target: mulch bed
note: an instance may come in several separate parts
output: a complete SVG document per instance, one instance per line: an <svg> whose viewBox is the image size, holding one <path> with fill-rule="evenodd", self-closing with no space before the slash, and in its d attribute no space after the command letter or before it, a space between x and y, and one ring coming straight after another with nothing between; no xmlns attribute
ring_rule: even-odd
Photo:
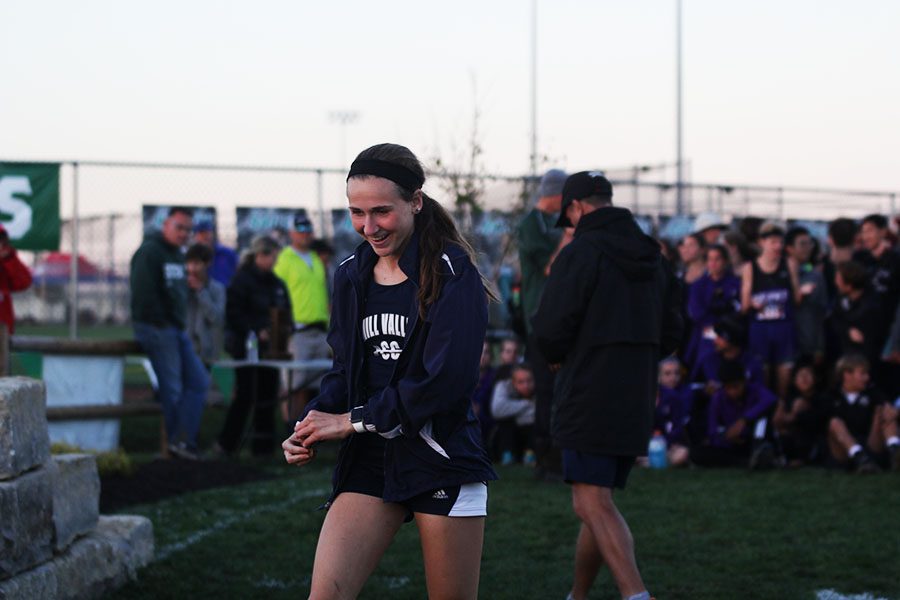
<svg viewBox="0 0 900 600"><path fill-rule="evenodd" d="M127 506L144 503L151 503L180 494L219 487L230 486L272 478L270 474L255 468L228 461L192 461L172 459L168 460L158 459L138 467L133 475L129 477L116 475L101 478L100 512L105 514L117 511Z"/></svg>

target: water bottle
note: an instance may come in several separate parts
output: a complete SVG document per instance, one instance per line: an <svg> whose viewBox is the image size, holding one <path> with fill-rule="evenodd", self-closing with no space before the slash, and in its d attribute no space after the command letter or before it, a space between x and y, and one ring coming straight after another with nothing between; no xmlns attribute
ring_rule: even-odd
<svg viewBox="0 0 900 600"><path fill-rule="evenodd" d="M665 438L660 431L656 431L650 441L648 454L649 464L651 468L662 469L667 467L667 444Z"/></svg>
<svg viewBox="0 0 900 600"><path fill-rule="evenodd" d="M248 334L246 340L246 359L251 362L258 362L259 358L258 345L258 339L256 334L252 329Z"/></svg>

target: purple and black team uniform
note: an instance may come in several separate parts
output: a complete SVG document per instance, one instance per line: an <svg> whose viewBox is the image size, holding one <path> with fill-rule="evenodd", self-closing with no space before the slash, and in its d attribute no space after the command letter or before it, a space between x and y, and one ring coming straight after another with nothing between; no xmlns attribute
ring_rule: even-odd
<svg viewBox="0 0 900 600"><path fill-rule="evenodd" d="M691 373L691 381L699 381L704 383L713 382L719 382L719 369L724 361L721 355L717 352L713 352L697 363ZM764 377L764 369L760 358L746 351L742 351L740 355L734 360L743 364L745 368L745 375L746 381L757 383L761 385L765 384Z"/></svg>
<svg viewBox="0 0 900 600"><path fill-rule="evenodd" d="M686 430L690 417L693 400L693 392L689 386L683 385L675 388L659 386L658 397L654 412L654 430L661 432L665 438L669 447L673 444L688 445Z"/></svg>
<svg viewBox="0 0 900 600"><path fill-rule="evenodd" d="M365 432L355 432L342 442L334 474L331 501L342 492L362 493L400 504L409 511L450 516L485 516L488 480L497 479L482 444L480 426L472 411L471 398L479 377L479 361L487 324L487 298L478 272L462 249L451 244L444 248L441 294L420 319L417 295L419 286L418 234L414 233L398 263L408 279L400 284L385 287L374 282L373 269L378 257L365 241L336 270L334 280L335 293L328 341L334 352L334 366L322 379L320 394L309 403L301 419L312 409L339 415L354 409Z"/></svg>
<svg viewBox="0 0 900 600"><path fill-rule="evenodd" d="M778 365L791 364L795 360L796 346L794 324L794 309L793 288L786 260L782 259L773 273L766 273L761 270L755 260L752 262L753 276L751 295L753 305L762 304L761 308L752 310L748 333L749 351L760 358L764 364Z"/></svg>
<svg viewBox="0 0 900 600"><path fill-rule="evenodd" d="M762 385L746 381L744 395L738 402L729 398L723 389L715 393L710 402L707 418L707 433L708 445L692 447L691 460L696 464L702 466L732 466L746 464L753 449L753 441L765 438L766 418L777 402L776 396ZM725 437L727 430L740 419L744 419L746 423L739 443L733 443Z"/></svg>
<svg viewBox="0 0 900 600"><path fill-rule="evenodd" d="M714 325L724 316L737 313L740 309L740 294L741 280L728 270L717 282L707 272L690 286L687 305L687 313L692 323L692 330L684 355L686 364L694 366L716 350L713 341L715 338Z"/></svg>

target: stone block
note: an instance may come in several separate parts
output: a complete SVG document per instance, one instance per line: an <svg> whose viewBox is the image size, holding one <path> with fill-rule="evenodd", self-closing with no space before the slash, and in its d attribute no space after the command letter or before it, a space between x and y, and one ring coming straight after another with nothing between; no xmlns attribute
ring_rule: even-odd
<svg viewBox="0 0 900 600"><path fill-rule="evenodd" d="M42 382L24 377L0 377L0 480L9 479L45 463L49 459L50 449L47 421L45 389Z"/></svg>
<svg viewBox="0 0 900 600"><path fill-rule="evenodd" d="M53 525L53 496L51 471L45 468L40 468L8 481L0 481L0 579L4 579L48 560L52 555Z"/></svg>
<svg viewBox="0 0 900 600"><path fill-rule="evenodd" d="M0 600L19 600L52 599L58 597L58 585L55 565L51 562L20 574L10 579L0 581Z"/></svg>
<svg viewBox="0 0 900 600"><path fill-rule="evenodd" d="M149 563L153 555L152 525L148 518L131 516L102 516L99 521L97 528L93 533L76 541L65 553L53 562L57 564L58 598L62 599L73 598L98 597L111 590L115 589L136 578L137 569Z"/></svg>
<svg viewBox="0 0 900 600"><path fill-rule="evenodd" d="M95 534L108 540L116 549L116 554L121 557L129 579L134 579L138 569L147 565L152 561L154 554L154 543L152 522L147 517L127 515L116 515L114 516L101 516Z"/></svg>
<svg viewBox="0 0 900 600"><path fill-rule="evenodd" d="M94 530L98 522L99 512L100 481L95 457L87 454L54 455L50 464L53 475L53 504L54 550L59 553L69 546L76 537L82 536Z"/></svg>
<svg viewBox="0 0 900 600"><path fill-rule="evenodd" d="M114 547L109 541L101 537L92 534L75 541L65 553L54 559L58 589L57 598L96 598L101 596L105 591L119 587L127 581L121 558L116 555Z"/></svg>

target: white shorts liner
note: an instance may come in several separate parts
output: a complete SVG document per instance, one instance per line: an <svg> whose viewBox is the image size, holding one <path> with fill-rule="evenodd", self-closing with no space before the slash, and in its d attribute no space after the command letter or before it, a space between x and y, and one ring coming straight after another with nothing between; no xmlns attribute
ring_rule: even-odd
<svg viewBox="0 0 900 600"><path fill-rule="evenodd" d="M475 482L461 485L459 494L456 501L448 514L451 517L475 517L487 515L487 487L486 483L480 482Z"/></svg>

